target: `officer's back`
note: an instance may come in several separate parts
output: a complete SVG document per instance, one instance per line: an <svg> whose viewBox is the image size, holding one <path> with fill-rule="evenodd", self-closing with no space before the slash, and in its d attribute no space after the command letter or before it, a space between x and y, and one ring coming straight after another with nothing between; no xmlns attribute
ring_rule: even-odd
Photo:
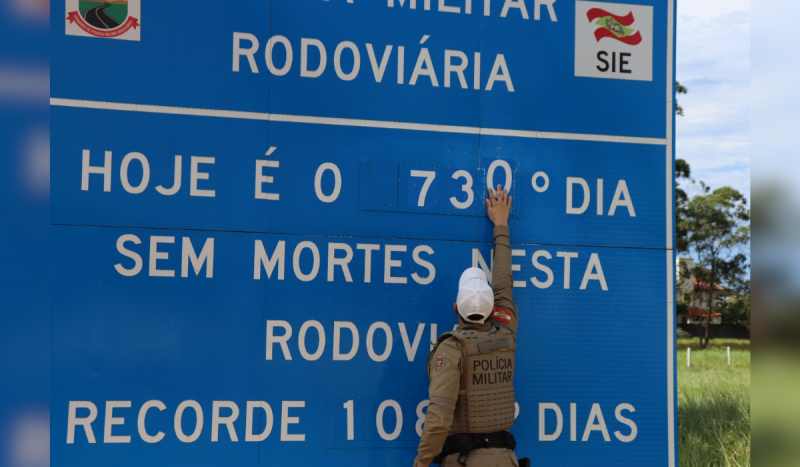
<svg viewBox="0 0 800 467"><path fill-rule="evenodd" d="M511 273L511 250L507 222L512 199L498 186L497 192L490 189L490 199L486 201L489 217L494 223L494 240L492 282L491 288L483 271L477 268L469 268L461 275L455 311L459 316L459 325L454 332L443 333L428 358L427 372L430 380L429 403L415 467L428 466L433 462L449 466L482 466L515 467L521 465L514 454L515 440L508 430L513 426L515 409L514 386L516 335L518 324L518 312L513 300L513 279Z"/></svg>

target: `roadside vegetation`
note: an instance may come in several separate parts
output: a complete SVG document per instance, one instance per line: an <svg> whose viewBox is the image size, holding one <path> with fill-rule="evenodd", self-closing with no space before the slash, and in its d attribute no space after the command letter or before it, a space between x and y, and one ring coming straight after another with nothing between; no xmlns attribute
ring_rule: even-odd
<svg viewBox="0 0 800 467"><path fill-rule="evenodd" d="M680 467L736 466L750 466L750 340L712 339L705 350L700 351L699 339L679 338L677 355L678 369L678 436ZM687 347L691 347L691 367L687 367L686 360ZM727 346L731 347L731 367L727 362Z"/></svg>

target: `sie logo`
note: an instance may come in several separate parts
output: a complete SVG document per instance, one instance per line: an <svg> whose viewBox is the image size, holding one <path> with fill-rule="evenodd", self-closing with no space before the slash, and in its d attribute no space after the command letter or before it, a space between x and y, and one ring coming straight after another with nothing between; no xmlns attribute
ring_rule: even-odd
<svg viewBox="0 0 800 467"><path fill-rule="evenodd" d="M66 34L70 35L139 41L141 32L140 20L141 16L141 0L66 0Z"/></svg>
<svg viewBox="0 0 800 467"><path fill-rule="evenodd" d="M599 8L593 8L587 12L588 20L601 27L597 28L594 34L598 42L604 38L611 38L630 45L636 45L642 42L641 32L637 31L633 34L634 30L625 26L631 26L635 21L632 11L625 16L618 16Z"/></svg>
<svg viewBox="0 0 800 467"><path fill-rule="evenodd" d="M576 1L575 76L616 79L652 81L652 57L653 7L649 6L583 1Z"/></svg>

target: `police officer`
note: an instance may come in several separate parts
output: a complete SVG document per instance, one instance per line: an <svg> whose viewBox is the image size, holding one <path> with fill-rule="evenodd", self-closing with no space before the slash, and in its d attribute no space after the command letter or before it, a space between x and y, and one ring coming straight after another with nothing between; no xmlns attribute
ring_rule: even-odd
<svg viewBox="0 0 800 467"><path fill-rule="evenodd" d="M472 467L488 466L514 467L527 465L527 458L520 463L513 451L515 444L514 438L508 431L514 423L515 402L513 385L518 314L512 297L511 251L507 221L513 198L498 185L497 190L489 189L489 198L485 201L489 218L494 224L494 244L491 288L484 273L480 268L469 268L461 275L455 311L460 316L457 330L442 334L428 358L427 372L430 380L428 409L414 467L428 467L432 462L449 467L467 466Z"/></svg>

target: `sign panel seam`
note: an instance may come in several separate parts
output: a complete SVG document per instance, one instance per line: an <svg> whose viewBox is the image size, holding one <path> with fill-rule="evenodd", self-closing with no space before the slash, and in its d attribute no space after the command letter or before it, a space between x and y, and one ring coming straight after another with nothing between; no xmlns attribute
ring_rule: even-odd
<svg viewBox="0 0 800 467"><path fill-rule="evenodd" d="M107 102L70 99L50 97L50 106L72 107L103 110L112 110L164 114L211 117L281 122L390 129L497 136L503 136L523 138L568 140L658 145L668 145L667 138L653 138L607 135L551 132L444 125L387 121L276 114L257 112L210 109L153 105Z"/></svg>

